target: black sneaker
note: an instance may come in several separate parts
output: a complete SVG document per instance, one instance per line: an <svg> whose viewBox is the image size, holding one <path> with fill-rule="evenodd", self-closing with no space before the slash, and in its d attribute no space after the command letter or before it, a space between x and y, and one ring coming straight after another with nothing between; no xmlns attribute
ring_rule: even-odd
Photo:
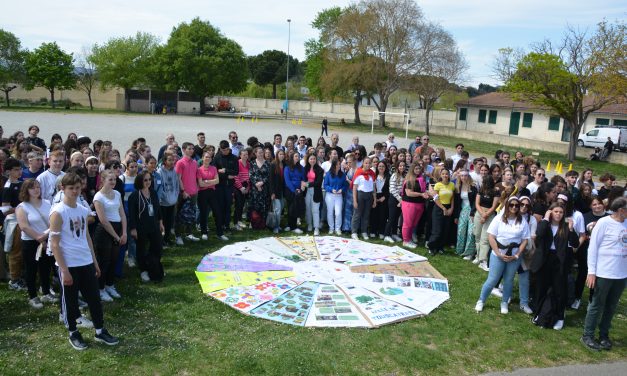
<svg viewBox="0 0 627 376"><path fill-rule="evenodd" d="M75 331L75 332L69 334L69 341L72 347L76 350L82 351L83 350L87 349L87 345L84 341L82 336L79 331Z"/></svg>
<svg viewBox="0 0 627 376"><path fill-rule="evenodd" d="M605 350L611 350L613 344L612 343L610 339L606 337L605 338L601 337L599 342L600 348L600 349Z"/></svg>
<svg viewBox="0 0 627 376"><path fill-rule="evenodd" d="M599 351L601 347L600 347L599 343L596 342L593 337L589 336L582 336L580 340L582 344L592 351Z"/></svg>
<svg viewBox="0 0 627 376"><path fill-rule="evenodd" d="M94 338L97 342L100 342L105 344L111 346L117 345L119 343L119 339L118 338L111 335L110 335L106 329L102 329L101 333L100 334L96 334Z"/></svg>

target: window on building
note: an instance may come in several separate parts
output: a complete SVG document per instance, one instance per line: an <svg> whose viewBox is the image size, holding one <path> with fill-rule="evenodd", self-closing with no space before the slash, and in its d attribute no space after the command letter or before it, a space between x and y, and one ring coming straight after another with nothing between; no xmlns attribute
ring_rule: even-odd
<svg viewBox="0 0 627 376"><path fill-rule="evenodd" d="M459 116L459 120L461 121L465 121L467 117L467 108L460 108Z"/></svg>
<svg viewBox="0 0 627 376"><path fill-rule="evenodd" d="M497 111L495 110L490 110L489 112L489 116L488 123L492 124L496 124L497 116Z"/></svg>
<svg viewBox="0 0 627 376"><path fill-rule="evenodd" d="M625 127L627 126L627 120L621 119L614 119L614 126L618 126Z"/></svg>
<svg viewBox="0 0 627 376"><path fill-rule="evenodd" d="M596 125L604 126L608 126L610 123L610 119L604 118L596 118Z"/></svg>
<svg viewBox="0 0 627 376"><path fill-rule="evenodd" d="M548 130L555 131L559 131L560 123L560 117L556 116L551 116L549 120Z"/></svg>
<svg viewBox="0 0 627 376"><path fill-rule="evenodd" d="M532 127L533 113L524 113L523 118L523 127L530 128Z"/></svg>
<svg viewBox="0 0 627 376"><path fill-rule="evenodd" d="M483 123L487 122L486 121L486 117L487 111L485 110L480 109L479 112L478 118L478 122Z"/></svg>

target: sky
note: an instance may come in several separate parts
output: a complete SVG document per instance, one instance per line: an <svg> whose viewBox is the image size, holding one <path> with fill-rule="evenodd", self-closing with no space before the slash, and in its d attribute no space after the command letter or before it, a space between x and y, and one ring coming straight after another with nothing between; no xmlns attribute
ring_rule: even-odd
<svg viewBox="0 0 627 376"><path fill-rule="evenodd" d="M223 34L239 43L247 55L254 55L269 49L287 51L289 34L289 54L302 61L305 57L304 42L308 39L317 37L317 31L311 27L311 22L321 10L334 6L344 7L355 1L339 0L240 0L222 1L180 0L174 1L148 0L63 0L47 1L35 0L31 1L6 1L0 13L0 28L13 33L21 40L23 46L32 50L42 43L54 41L66 52L77 53L95 43L102 44L111 38L134 35L138 31L148 32L157 36L165 43L174 26L198 17L219 28ZM480 83L498 84L491 71L490 66L499 48L506 47L528 48L530 44L547 39L558 42L568 25L593 32L596 24L604 19L610 21L627 20L627 2L619 0L480 0L416 0L425 18L438 23L453 35L470 65L463 84L476 86Z"/></svg>

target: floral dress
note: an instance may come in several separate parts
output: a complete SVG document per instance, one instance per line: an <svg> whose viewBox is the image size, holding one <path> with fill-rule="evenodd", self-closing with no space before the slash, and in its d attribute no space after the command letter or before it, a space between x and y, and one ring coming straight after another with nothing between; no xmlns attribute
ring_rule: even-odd
<svg viewBox="0 0 627 376"><path fill-rule="evenodd" d="M253 210L255 210L265 218L269 210L270 194L269 178L270 172L270 165L268 161L264 161L261 167L259 167L256 160L253 160L250 165L251 198L250 204ZM261 191L257 190L256 183L260 181L264 183Z"/></svg>

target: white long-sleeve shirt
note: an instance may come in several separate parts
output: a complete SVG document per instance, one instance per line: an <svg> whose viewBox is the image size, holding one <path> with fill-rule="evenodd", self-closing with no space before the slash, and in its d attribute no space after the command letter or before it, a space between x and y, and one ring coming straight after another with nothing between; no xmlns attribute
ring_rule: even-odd
<svg viewBox="0 0 627 376"><path fill-rule="evenodd" d="M588 263L588 273L593 274L599 277L610 279L622 279L627 278L627 244L624 239L627 239L627 219L621 223L609 216L598 220L592 232L589 243L587 265Z"/></svg>
<svg viewBox="0 0 627 376"><path fill-rule="evenodd" d="M42 199L52 202L55 191L57 179L66 174L62 171L56 175L49 170L47 170L38 176L36 180L40 183Z"/></svg>

